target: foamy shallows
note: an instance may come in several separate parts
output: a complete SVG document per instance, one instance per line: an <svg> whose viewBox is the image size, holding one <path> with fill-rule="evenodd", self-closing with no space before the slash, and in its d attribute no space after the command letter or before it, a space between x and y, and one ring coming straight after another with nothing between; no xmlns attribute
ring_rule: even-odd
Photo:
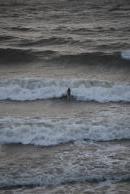
<svg viewBox="0 0 130 194"><path fill-rule="evenodd" d="M125 50L127 51L122 51L121 54L121 56L123 59L130 60L130 50Z"/></svg>
<svg viewBox="0 0 130 194"><path fill-rule="evenodd" d="M19 79L4 80L0 80L0 100L15 100L22 101L31 100L46 99L61 98L65 95L66 95L67 88L70 87L72 91L72 95L75 100L86 101L108 102L110 101L113 102L120 102L118 101L130 102L130 84L128 83L114 83L105 81L89 80L73 79L69 80L65 79L60 80L52 79L30 78L17 78Z"/></svg>
<svg viewBox="0 0 130 194"><path fill-rule="evenodd" d="M69 119L65 118L45 119L41 118L16 118L8 117L0 119L0 144L18 143L27 144L31 144L48 146L53 145L75 141L81 141L83 140L88 141L92 140L93 141L102 141L117 140L130 139L130 121L128 116L122 116L124 115L118 117L113 115L107 119L104 117L95 118L94 120L86 118L73 118Z"/></svg>

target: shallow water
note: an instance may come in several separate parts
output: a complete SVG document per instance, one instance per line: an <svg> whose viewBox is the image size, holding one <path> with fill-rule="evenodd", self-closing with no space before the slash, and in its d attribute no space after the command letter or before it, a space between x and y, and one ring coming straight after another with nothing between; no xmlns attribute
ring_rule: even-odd
<svg viewBox="0 0 130 194"><path fill-rule="evenodd" d="M14 193L59 193L96 193L118 193L122 192L129 193L129 181L130 173L129 159L130 161L129 138L130 135L129 124L130 117L129 112L129 104L121 103L105 103L101 104L97 103L75 102L68 102L59 100L48 101L20 102L1 102L0 105L1 142L2 144L0 150L1 164L0 162L1 176L0 182L1 188L1 193L11 192ZM14 144L4 145L2 141L26 144L28 145ZM40 147L28 144L34 144L45 145Z"/></svg>
<svg viewBox="0 0 130 194"><path fill-rule="evenodd" d="M97 103L70 102L59 100L52 101L26 102L19 103L17 102L11 103L13 102L0 103L0 116L1 114L0 123L1 128L0 135L0 143L19 143L26 144L43 145L47 146L60 144L69 142L74 141L74 142L86 140L87 141L101 141L122 140L130 138L130 132L129 128L130 122L130 109L129 104L107 103L106 105L105 103L101 105Z"/></svg>
<svg viewBox="0 0 130 194"><path fill-rule="evenodd" d="M46 186L53 185L53 186L62 184L84 182L84 181L91 182L114 181L129 181L130 176L129 172L130 168L129 161L130 157L129 152L129 142L124 142L88 143L83 143L79 142L79 143L63 145L58 146L54 147L44 148L29 146L18 145L14 145L10 146L6 145L1 146L1 167L0 165L1 173L0 182L1 186L6 187L15 187L24 186L31 187L35 185L42 185Z"/></svg>
<svg viewBox="0 0 130 194"><path fill-rule="evenodd" d="M1 191L1 194L5 194L9 192L12 194L19 194L23 193L28 194L34 193L42 194L40 193L55 194L59 194L63 193L63 194L67 193L72 194L80 194L78 193L87 194L93 194L96 192L97 194L101 194L108 193L117 194L122 193L129 194L130 186L129 187L129 182L127 183L128 182L114 183L110 183L109 181L101 184L93 183L86 183L72 184L60 186L54 187L47 187L49 188L42 187L38 187L31 189L17 189L11 190Z"/></svg>

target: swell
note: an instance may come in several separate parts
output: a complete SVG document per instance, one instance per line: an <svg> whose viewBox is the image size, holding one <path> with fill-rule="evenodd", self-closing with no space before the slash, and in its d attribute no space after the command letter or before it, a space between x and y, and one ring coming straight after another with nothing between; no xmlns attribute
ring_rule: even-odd
<svg viewBox="0 0 130 194"><path fill-rule="evenodd" d="M59 98L61 99L66 97L67 88L71 88L71 100L86 101L96 101L101 103L106 102L130 102L130 85L127 83L116 83L104 81L91 80L73 79L68 80L64 79L60 80L61 79L53 79L31 78L20 78L18 79L0 80L0 100L10 100L25 101L50 99Z"/></svg>
<svg viewBox="0 0 130 194"><path fill-rule="evenodd" d="M0 37L0 41L4 41L9 40L15 38L13 36L5 35L1 34Z"/></svg>
<svg viewBox="0 0 130 194"><path fill-rule="evenodd" d="M78 27L68 28L70 27L67 28L67 27L64 29L64 27L59 28L61 27L57 28L62 30L63 29L66 30L66 28L68 29L67 30L72 33L75 33L80 35L83 34L81 35L85 34L88 35L88 34L92 35L94 32L94 34L97 33L115 33L117 31L121 32L126 31L124 32L129 32L130 28L127 26L123 27L125 26L121 27L123 26L111 26L113 27L109 26L97 26L96 28L96 25L93 29L93 27L90 27L86 26L88 27L84 27L76 26Z"/></svg>
<svg viewBox="0 0 130 194"><path fill-rule="evenodd" d="M52 64L56 63L57 64L79 64L77 65L84 64L93 64L98 65L96 64L101 64L106 65L104 64L115 65L129 65L130 63L130 51L128 50L120 52L110 53L99 52L85 53L70 54L66 54L66 51L62 51L62 52L51 50L34 49L30 49L11 47L0 48L0 63L12 63L31 62L35 62L39 60L41 61L48 62ZM47 40L46 39L48 45L49 43L48 40L52 44L52 41L55 45L58 40L55 38L51 38L53 39ZM39 44L39 42L34 42L34 44ZM62 40L65 41L67 40ZM24 43L27 44L29 43Z"/></svg>
<svg viewBox="0 0 130 194"><path fill-rule="evenodd" d="M27 2L19 1L6 1L2 0L0 3L0 6L4 7L8 7L19 6L17 7L21 6L19 7L23 6L27 6Z"/></svg>
<svg viewBox="0 0 130 194"><path fill-rule="evenodd" d="M121 65L125 64L128 65L130 64L129 60L130 56L129 58L125 58L125 55L122 55L122 52L108 53L100 52L94 52L90 53L82 53L72 54L66 55L68 54L56 56L53 60L54 62L70 64L104 64L117 65ZM130 55L130 54L127 50L129 57ZM123 52L124 54L125 52L125 51Z"/></svg>
<svg viewBox="0 0 130 194"><path fill-rule="evenodd" d="M92 118L88 119L89 118L73 118L69 119L61 118L63 119L57 118L53 119L33 118L24 118L24 119L9 117L4 118L4 117L0 119L0 144L17 144L15 143L28 144L37 145L50 146L72 142L79 141L102 141L125 140L130 140L130 132L129 128L130 124L129 117L125 115L120 115L120 113L118 118L113 116L112 118L108 115L108 119L105 119L104 123L104 117L98 118L94 120Z"/></svg>
<svg viewBox="0 0 130 194"><path fill-rule="evenodd" d="M19 43L19 46L43 46L54 45L69 44L73 44L77 42L78 41L73 40L73 38L69 38L57 37L52 37L48 38L40 38L37 40L25 40L20 42L22 43Z"/></svg>
<svg viewBox="0 0 130 194"><path fill-rule="evenodd" d="M30 62L35 60L33 59L36 59L35 53L31 52L33 51L28 49L24 50L26 49L14 48L0 48L0 63L6 63L4 62L11 64L9 63L13 63Z"/></svg>
<svg viewBox="0 0 130 194"><path fill-rule="evenodd" d="M16 27L11 27L11 30L18 31L26 32L27 31L33 31L33 29L28 27L14 26Z"/></svg>

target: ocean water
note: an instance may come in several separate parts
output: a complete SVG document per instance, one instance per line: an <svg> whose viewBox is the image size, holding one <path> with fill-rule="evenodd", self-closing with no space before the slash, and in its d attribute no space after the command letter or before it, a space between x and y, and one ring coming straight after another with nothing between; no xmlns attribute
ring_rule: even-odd
<svg viewBox="0 0 130 194"><path fill-rule="evenodd" d="M95 193L118 194L122 193L126 194L130 192L130 82L130 4L129 0L48 0L5 0L0 0L0 193L4 194L8 193L15 194L29 193L64 194L90 194ZM71 90L71 99L67 101L66 92L69 87Z"/></svg>

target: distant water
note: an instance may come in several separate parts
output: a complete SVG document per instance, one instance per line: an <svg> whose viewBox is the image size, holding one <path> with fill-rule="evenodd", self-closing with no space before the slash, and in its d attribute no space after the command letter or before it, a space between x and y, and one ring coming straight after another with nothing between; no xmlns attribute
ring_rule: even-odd
<svg viewBox="0 0 130 194"><path fill-rule="evenodd" d="M30 0L4 1L0 0L0 4L0 121L0 156L1 160L0 167L0 192L5 193L11 191L14 193L77 193L97 193L95 192L115 194L122 192L127 194L130 190L130 167L129 163L130 159L129 151L130 141L130 35L130 0L91 0L78 0ZM72 95L69 103L66 98L66 91L70 86Z"/></svg>
<svg viewBox="0 0 130 194"><path fill-rule="evenodd" d="M40 59L42 63L50 62L51 64L56 63L84 63L84 64L101 62L99 63L117 63L119 64L127 62L121 58L121 53L130 48L129 31L129 9L130 3L128 0L118 1L93 0L93 2L81 0L80 2L63 0L53 1L52 0L46 1L47 0L42 1L40 0L36 1L32 0L28 1L21 1L19 0L15 1L7 0L11 3L1 3L0 22L1 29L0 34L0 40L1 44L0 49L0 63L15 63L38 62ZM127 55L130 55L130 51Z"/></svg>

